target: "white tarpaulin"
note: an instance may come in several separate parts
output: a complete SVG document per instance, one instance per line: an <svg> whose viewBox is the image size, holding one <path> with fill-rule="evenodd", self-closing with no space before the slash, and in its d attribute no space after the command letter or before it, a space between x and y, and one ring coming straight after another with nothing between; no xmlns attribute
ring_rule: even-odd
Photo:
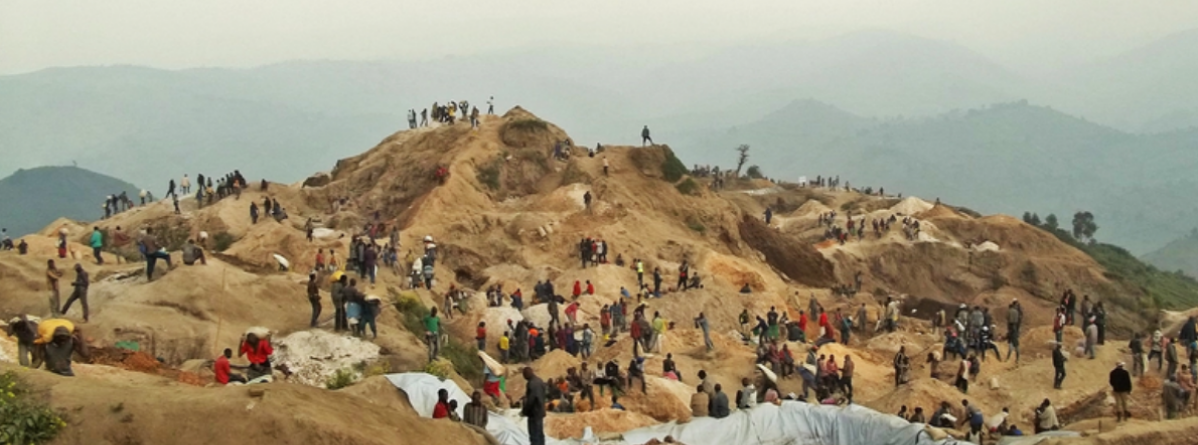
<svg viewBox="0 0 1198 445"><path fill-rule="evenodd" d="M929 445L950 443L933 441L920 424L912 424L899 418L855 405L844 407L811 405L803 402L786 401L780 406L761 404L751 410L737 410L725 419L697 418L685 424L672 423L629 431L622 435L629 444L641 444L654 439L663 440L667 435L687 445L722 444L759 445Z"/></svg>
<svg viewBox="0 0 1198 445"><path fill-rule="evenodd" d="M437 394L440 389L446 389L449 394L449 400L458 400L458 414L464 417L464 408L471 398L454 383L448 379L444 381L435 376L425 373L402 373L386 375L387 380L406 393L413 408L421 417L431 418L434 407L437 401ZM503 445L529 445L530 441L525 429L513 419L497 413L491 412L488 417L487 431Z"/></svg>
<svg viewBox="0 0 1198 445"><path fill-rule="evenodd" d="M751 410L737 410L725 419L697 418L685 424L669 423L625 432L621 442L602 442L613 444L642 444L654 439L663 440L667 435L687 445L862 445L946 445L959 443L953 440L933 441L920 424L912 424L897 417L854 405L846 407L816 406L800 402L785 402L780 406L761 404ZM459 400L459 411L470 398L451 381L442 381L436 377L424 373L388 374L387 379L406 393L414 409L423 417L431 417L439 388L449 390L450 399ZM528 435L523 420L491 412L486 429L504 445L529 445ZM549 444L576 444L584 442L547 438Z"/></svg>

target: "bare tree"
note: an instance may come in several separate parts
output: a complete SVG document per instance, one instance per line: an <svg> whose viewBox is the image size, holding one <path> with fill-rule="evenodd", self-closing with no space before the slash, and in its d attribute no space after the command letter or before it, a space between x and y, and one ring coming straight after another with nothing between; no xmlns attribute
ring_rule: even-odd
<svg viewBox="0 0 1198 445"><path fill-rule="evenodd" d="M735 150L739 153L737 166L735 172L737 178L741 177L740 176L741 170L744 165L747 161L749 157L750 146L747 144L740 144Z"/></svg>

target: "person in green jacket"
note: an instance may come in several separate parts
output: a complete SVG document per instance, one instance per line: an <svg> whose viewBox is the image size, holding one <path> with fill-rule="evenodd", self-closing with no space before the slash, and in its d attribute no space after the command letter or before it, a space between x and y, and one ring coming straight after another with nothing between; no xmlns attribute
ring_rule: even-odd
<svg viewBox="0 0 1198 445"><path fill-rule="evenodd" d="M430 363L438 357L440 346L440 320L437 316L437 309L434 305L430 310L430 314L422 320L426 330L426 339L428 343L429 359Z"/></svg>
<svg viewBox="0 0 1198 445"><path fill-rule="evenodd" d="M103 235L98 227L94 227L90 242L90 246L92 247L94 256L98 265L102 265L104 263L101 254L101 250L103 246Z"/></svg>

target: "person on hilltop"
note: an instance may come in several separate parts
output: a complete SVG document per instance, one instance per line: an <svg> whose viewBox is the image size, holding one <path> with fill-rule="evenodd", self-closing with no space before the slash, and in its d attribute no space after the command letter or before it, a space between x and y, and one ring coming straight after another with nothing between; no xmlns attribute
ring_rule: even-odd
<svg viewBox="0 0 1198 445"><path fill-rule="evenodd" d="M167 193L164 195L164 199L167 196L174 196L176 193L176 184L173 178L169 182L168 189Z"/></svg>
<svg viewBox="0 0 1198 445"><path fill-rule="evenodd" d="M647 142L650 145L655 145L651 137L650 132L647 125L645 125L641 133L642 141L642 146L645 146Z"/></svg>
<svg viewBox="0 0 1198 445"><path fill-rule="evenodd" d="M146 228L145 233L140 242L144 249L147 262L146 269L147 280L153 280L153 274L157 260L164 259L167 263L168 268L173 268L169 253L159 243L157 238L153 233L153 228Z"/></svg>

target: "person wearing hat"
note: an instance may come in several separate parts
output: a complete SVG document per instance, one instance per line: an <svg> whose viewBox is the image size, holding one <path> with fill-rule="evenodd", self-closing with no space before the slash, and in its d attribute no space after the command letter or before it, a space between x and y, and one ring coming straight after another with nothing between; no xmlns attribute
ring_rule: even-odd
<svg viewBox="0 0 1198 445"><path fill-rule="evenodd" d="M1130 418L1130 413L1127 407L1127 400L1129 395L1132 390L1132 382L1130 374L1125 368L1125 363L1121 362L1109 373L1109 384L1114 394L1117 423Z"/></svg>

